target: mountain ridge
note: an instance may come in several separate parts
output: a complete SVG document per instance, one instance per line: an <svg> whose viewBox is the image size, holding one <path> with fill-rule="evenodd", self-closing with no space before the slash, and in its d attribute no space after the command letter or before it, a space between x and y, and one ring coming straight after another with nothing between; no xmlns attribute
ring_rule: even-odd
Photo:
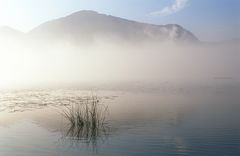
<svg viewBox="0 0 240 156"><path fill-rule="evenodd" d="M134 41L149 40L162 41L166 41L170 40L172 41L195 42L200 41L191 32L185 29L181 26L176 24L158 25L145 23L129 20L122 18L109 15L101 14L94 11L83 10L83 11L76 12L64 17L49 21L42 24L32 30L28 33L32 36L39 36L51 38L73 39L78 40L94 39L94 38L99 36L110 37L114 37L126 40Z"/></svg>
<svg viewBox="0 0 240 156"><path fill-rule="evenodd" d="M8 26L0 26L0 36L1 34L4 35L20 35L24 33L16 29L12 28Z"/></svg>
<svg viewBox="0 0 240 156"><path fill-rule="evenodd" d="M144 23L104 14L99 13L95 11L87 10L80 10L82 11L75 12L67 16L55 19L45 22L34 28L30 31L26 33L21 32L9 27L0 27L0 34L7 34L11 36L24 34L26 36L35 39L40 39L44 40L49 39L53 41L56 40L61 40L70 42L81 43L90 42L97 38L109 38L110 40L114 39L137 42L142 41L154 41L161 42L165 41L184 42L199 42L199 39L192 33L181 26L177 24L158 25L154 24Z"/></svg>

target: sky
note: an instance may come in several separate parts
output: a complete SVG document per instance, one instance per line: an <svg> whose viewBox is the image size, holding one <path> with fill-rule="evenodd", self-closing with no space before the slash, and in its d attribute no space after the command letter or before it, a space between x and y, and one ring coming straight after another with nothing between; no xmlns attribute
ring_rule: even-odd
<svg viewBox="0 0 240 156"><path fill-rule="evenodd" d="M200 40L207 41L227 40L234 38L240 38L240 0L0 0L0 25L9 26L24 32L28 32L35 27L47 21L68 15L74 12L82 10L93 10L102 13L137 21L158 24L167 24L172 23L180 25L194 33Z"/></svg>

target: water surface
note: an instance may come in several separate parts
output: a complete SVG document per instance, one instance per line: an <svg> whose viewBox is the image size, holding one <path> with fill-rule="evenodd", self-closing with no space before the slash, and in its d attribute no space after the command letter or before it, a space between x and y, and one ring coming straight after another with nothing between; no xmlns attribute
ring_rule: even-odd
<svg viewBox="0 0 240 156"><path fill-rule="evenodd" d="M100 90L96 92L101 102L108 106L107 119L108 127L104 131L100 130L96 135L89 140L82 136L78 137L69 133L69 123L60 112L73 104L77 104L82 102L92 95L91 91L78 89L57 89L35 90L1 91L0 96L0 156L60 156L95 155L124 156L189 155L201 155L235 156L240 155L240 106L239 87L227 86L216 87L162 89L164 88L127 90Z"/></svg>

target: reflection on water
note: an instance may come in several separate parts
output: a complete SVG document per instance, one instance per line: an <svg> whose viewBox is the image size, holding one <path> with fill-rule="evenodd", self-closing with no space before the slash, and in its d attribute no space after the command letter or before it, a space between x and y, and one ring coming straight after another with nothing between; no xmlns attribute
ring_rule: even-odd
<svg viewBox="0 0 240 156"><path fill-rule="evenodd" d="M96 149L98 140L99 139L103 140L106 139L110 131L110 126L108 122L107 121L108 110L108 106L100 101L99 97L95 95L90 96L90 97L85 99L85 101L80 101L80 103L74 103L67 107L63 109L63 113L62 114L67 121L67 123L66 128L64 132L63 139L69 139L75 141L82 141L88 144L92 144L93 149Z"/></svg>
<svg viewBox="0 0 240 156"><path fill-rule="evenodd" d="M124 92L116 91L101 91L97 92L98 98L93 98L91 94L87 91L75 90L54 90L3 92L0 95L0 106L2 110L0 113L0 156L32 156L36 155L49 156L107 155L116 156L143 156L148 155L152 156L159 155L195 155L203 156L222 155L233 156L240 155L240 117L239 113L240 107L239 88L219 88L207 89L189 92L188 89L183 88L177 92L160 92L162 91L142 92L128 91Z"/></svg>

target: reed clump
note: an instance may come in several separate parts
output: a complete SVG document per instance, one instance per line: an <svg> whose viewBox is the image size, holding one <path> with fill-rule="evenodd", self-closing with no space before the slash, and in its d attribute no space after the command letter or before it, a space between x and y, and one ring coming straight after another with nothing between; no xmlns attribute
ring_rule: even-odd
<svg viewBox="0 0 240 156"><path fill-rule="evenodd" d="M90 140L95 139L98 137L106 133L107 122L106 120L108 113L108 107L100 102L100 99L96 96L92 96L90 97L83 101L85 102L77 103L73 104L65 109L62 114L66 119L70 125L68 130L67 135L68 136L75 139L83 139L87 141L92 141Z"/></svg>

